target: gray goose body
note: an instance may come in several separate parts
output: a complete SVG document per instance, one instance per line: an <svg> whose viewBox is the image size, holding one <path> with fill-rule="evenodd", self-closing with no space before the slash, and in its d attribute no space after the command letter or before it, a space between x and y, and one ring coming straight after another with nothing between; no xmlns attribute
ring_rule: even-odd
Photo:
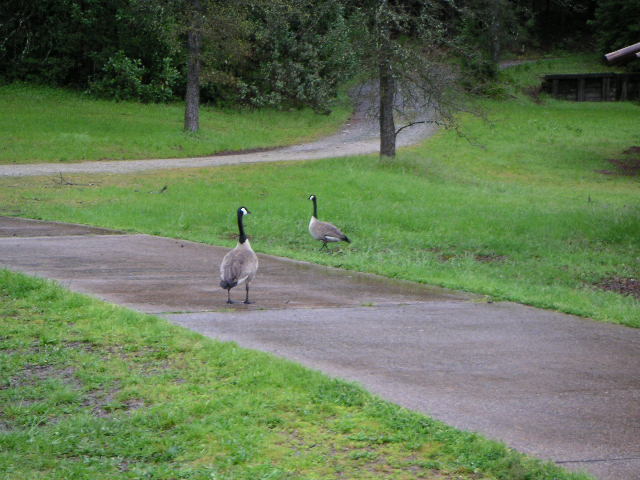
<svg viewBox="0 0 640 480"><path fill-rule="evenodd" d="M244 303L249 304L249 284L255 277L258 267L258 259L250 244L244 232L243 216L251 213L244 207L240 207L237 212L238 218L239 238L237 246L225 255L220 266L220 286L228 291L228 296L227 303L234 303L230 297L230 292L232 288L244 284L246 291L246 295Z"/></svg>
<svg viewBox="0 0 640 480"><path fill-rule="evenodd" d="M317 215L317 197L312 194L309 198L313 203L313 214L309 223L309 231L312 237L315 239L323 242L323 247L326 248L328 242L329 243L344 241L350 243L350 239L337 227L331 223L318 220Z"/></svg>

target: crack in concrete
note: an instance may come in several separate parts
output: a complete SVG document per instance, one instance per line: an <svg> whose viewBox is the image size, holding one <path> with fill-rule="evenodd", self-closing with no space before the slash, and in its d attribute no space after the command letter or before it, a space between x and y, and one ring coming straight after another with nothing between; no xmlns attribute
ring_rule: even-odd
<svg viewBox="0 0 640 480"><path fill-rule="evenodd" d="M589 463L612 462L616 462L627 461L640 460L640 456L634 456L630 457L608 458L591 459L571 460L556 460L555 463L560 464L583 463Z"/></svg>

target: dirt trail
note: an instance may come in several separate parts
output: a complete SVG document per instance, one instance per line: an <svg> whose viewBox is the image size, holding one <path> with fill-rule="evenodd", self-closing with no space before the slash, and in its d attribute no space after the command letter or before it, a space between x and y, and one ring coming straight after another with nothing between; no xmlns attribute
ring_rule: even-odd
<svg viewBox="0 0 640 480"><path fill-rule="evenodd" d="M259 152L224 154L204 157L114 161L95 161L76 163L55 163L12 165L0 165L0 176L29 176L80 173L128 173L149 170L183 168L196 168L245 163L309 160L367 154L379 152L379 143L378 120L371 113L371 103L376 100L368 89L361 89L355 97L356 108L351 118L337 133L314 142ZM407 146L418 143L436 132L436 126L431 123L422 123L404 129L398 134L397 147ZM433 115L427 111L420 119L432 119Z"/></svg>

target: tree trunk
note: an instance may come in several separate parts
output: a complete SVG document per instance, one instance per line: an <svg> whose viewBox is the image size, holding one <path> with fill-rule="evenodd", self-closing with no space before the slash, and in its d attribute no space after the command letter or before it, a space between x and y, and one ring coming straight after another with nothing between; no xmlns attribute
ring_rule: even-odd
<svg viewBox="0 0 640 480"><path fill-rule="evenodd" d="M391 64L385 52L383 52L379 67L379 84L380 104L379 113L380 135L380 156L394 158L396 153L396 132L393 114L393 110L395 94L395 81L393 75Z"/></svg>
<svg viewBox="0 0 640 480"><path fill-rule="evenodd" d="M501 54L501 31L502 27L500 23L500 9L502 5L500 4L499 0L492 0L490 7L490 21L489 30L491 49L491 60L496 68L500 60Z"/></svg>
<svg viewBox="0 0 640 480"><path fill-rule="evenodd" d="M200 81L202 37L202 9L200 0L192 0L190 15L190 23L187 42L188 50L188 68L185 101L185 109L184 130L194 132L199 130Z"/></svg>

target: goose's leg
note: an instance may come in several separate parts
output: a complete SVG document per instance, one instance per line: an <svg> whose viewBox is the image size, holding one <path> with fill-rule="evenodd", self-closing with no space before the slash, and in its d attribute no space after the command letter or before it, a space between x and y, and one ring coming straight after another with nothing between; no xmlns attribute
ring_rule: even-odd
<svg viewBox="0 0 640 480"><path fill-rule="evenodd" d="M231 304L235 303L230 299L230 289L227 289L228 293L228 298L227 303L229 304Z"/></svg>
<svg viewBox="0 0 640 480"><path fill-rule="evenodd" d="M246 295L244 303L246 304L250 304L253 303L249 301L249 284L247 283L245 284L246 290Z"/></svg>

